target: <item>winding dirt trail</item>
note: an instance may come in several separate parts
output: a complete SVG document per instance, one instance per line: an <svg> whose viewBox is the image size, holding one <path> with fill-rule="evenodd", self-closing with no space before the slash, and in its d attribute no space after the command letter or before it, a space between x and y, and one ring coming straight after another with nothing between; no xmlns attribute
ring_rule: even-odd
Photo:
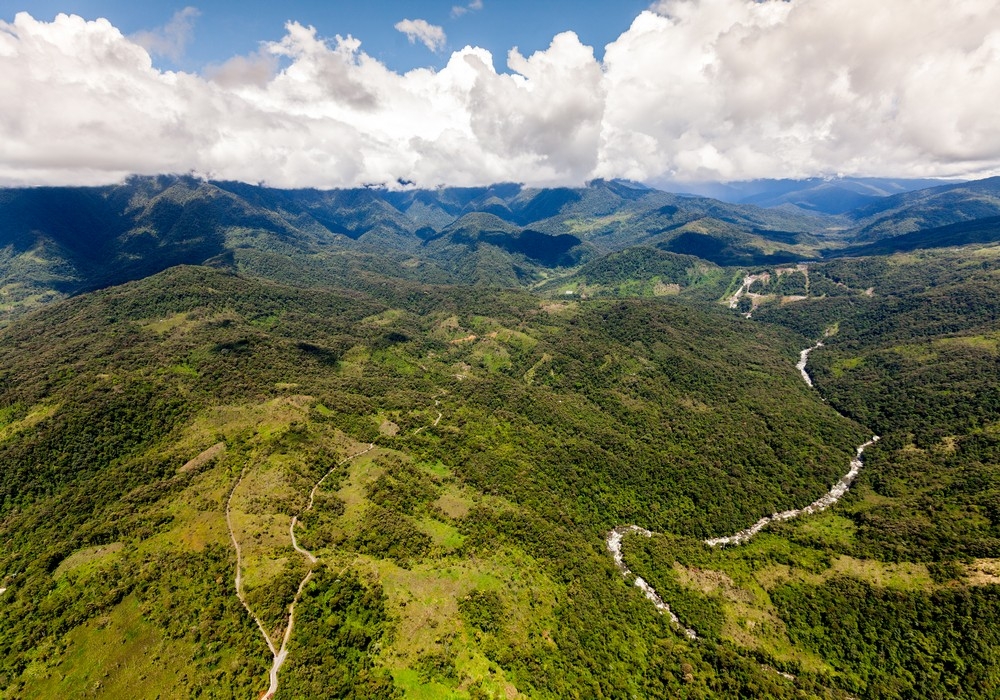
<svg viewBox="0 0 1000 700"><path fill-rule="evenodd" d="M438 411L437 416L433 422L429 425L422 426L414 430L414 435L418 434L429 427L437 427L443 417L443 413L439 410ZM435 399L435 407L440 406L440 401Z"/></svg>
<svg viewBox="0 0 1000 700"><path fill-rule="evenodd" d="M879 440L879 436L874 436L857 448L855 456L850 462L848 471L828 492L812 503L800 509L793 509L763 517L753 525L732 535L702 540L705 544L713 547L744 544L773 522L787 521L805 514L818 513L834 505L847 492L863 466L864 450ZM623 525L615 528L607 535L606 544L619 570L626 579L633 574L624 561L622 551L622 541L627 534L638 534L649 538L655 533L634 525ZM634 583L662 614L667 614L674 625L681 627L681 623L669 606L645 580L636 575ZM813 387L813 383L806 369L809 354L824 344L818 341L814 346L801 351L799 361L796 365L808 387ZM696 632L689 628L682 628L686 636L693 640L698 638Z"/></svg>
<svg viewBox="0 0 1000 700"><path fill-rule="evenodd" d="M233 496L241 484L248 468L244 467L240 477L230 493L226 508L226 519L230 536L237 554L237 562L235 578L235 589L239 600L257 625L273 655L277 654L273 641L260 619L250 607L242 591L242 551L232 524L231 507Z"/></svg>
<svg viewBox="0 0 1000 700"><path fill-rule="evenodd" d="M295 532L300 516L312 510L316 493L324 481L339 467L375 449L374 443L370 443L367 448L342 460L324 474L316 483L311 490L307 507L298 515L292 517L289 531L291 543L295 551L307 558L309 562L309 570L301 581L294 597L288 609L288 620L279 649L259 618L253 611L246 600L242 588L242 551L232 524L231 507L233 496L245 477L248 467L244 468L227 501L226 518L230 536L237 554L237 564L235 578L235 588L239 599L260 630L273 656L273 660L269 675L269 689L261 696L261 700L272 700L278 689L278 673L288 657L288 644L291 638L294 626L294 613L305 587L314 575L314 568L319 560L312 552L299 545Z"/></svg>

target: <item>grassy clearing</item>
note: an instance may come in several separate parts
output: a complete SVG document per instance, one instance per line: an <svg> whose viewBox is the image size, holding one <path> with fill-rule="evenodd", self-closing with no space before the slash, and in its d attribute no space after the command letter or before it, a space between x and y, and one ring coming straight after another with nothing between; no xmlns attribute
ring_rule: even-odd
<svg viewBox="0 0 1000 700"><path fill-rule="evenodd" d="M226 445L224 441L215 444L200 453L191 459L178 469L178 473L183 473L198 470L221 456L225 453Z"/></svg>
<svg viewBox="0 0 1000 700"><path fill-rule="evenodd" d="M55 415L59 408L58 404L41 404L32 408L24 418L12 421L0 427L0 443L30 429L37 425L41 422Z"/></svg>
<svg viewBox="0 0 1000 700"><path fill-rule="evenodd" d="M90 569L104 566L121 552L124 546L120 541L107 544L78 550L67 557L62 561L53 573L54 578L59 578L71 572L82 573Z"/></svg>
<svg viewBox="0 0 1000 700"><path fill-rule="evenodd" d="M847 358L838 360L834 362L831 368L831 371L835 377L841 377L845 371L850 371L862 366L864 363L864 358L860 357L853 358Z"/></svg>
<svg viewBox="0 0 1000 700"><path fill-rule="evenodd" d="M853 520L840 515L831 510L805 518L797 526L798 531L807 537L821 542L826 545L833 546L841 545L846 546L851 542L857 528Z"/></svg>
<svg viewBox="0 0 1000 700"><path fill-rule="evenodd" d="M539 566L528 556L516 549L506 549L489 558L472 559L452 557L428 560L405 570L388 561L361 557L356 565L376 576L381 581L388 599L388 608L396 619L396 631L391 644L383 650L382 659L408 698L443 697L468 698L462 689L478 681L485 690L511 697L518 692L500 667L489 659L487 652L496 636L468 626L459 610L459 603L473 591L494 591L501 597L506 612L503 631L495 633L503 636L508 644L526 644L530 636L546 636L552 630L552 611L560 594L554 583L539 572ZM448 659L448 678L421 673L422 660L429 657Z"/></svg>
<svg viewBox="0 0 1000 700"><path fill-rule="evenodd" d="M375 458L384 452L379 449L375 449L361 457L357 458L350 463L348 476L342 488L338 490L337 495L345 504L345 513L353 513L366 502L365 493L366 486L376 479L383 473L384 469L375 462Z"/></svg>
<svg viewBox="0 0 1000 700"><path fill-rule="evenodd" d="M69 633L64 640L66 651L57 665L49 668L40 663L25 674L24 697L95 697L126 700L139 697L182 698L189 697L190 690L185 682L187 669L198 650L196 645L165 638L156 627L142 619L137 601L133 598L127 598L107 615L91 621ZM220 662L232 664L240 660L228 658Z"/></svg>
<svg viewBox="0 0 1000 700"><path fill-rule="evenodd" d="M196 323L190 319L190 314L185 312L173 314L161 319L152 320L139 323L140 327L155 333L161 335L178 328L182 328L190 326Z"/></svg>
<svg viewBox="0 0 1000 700"><path fill-rule="evenodd" d="M964 336L958 337L938 339L935 344L945 348L957 347L985 351L996 355L1000 348L1000 334L990 334L988 335Z"/></svg>
<svg viewBox="0 0 1000 700"><path fill-rule="evenodd" d="M535 377L537 372L546 365L550 364L554 357L544 352L540 359L531 367L527 370L523 376L526 383L530 384L534 383Z"/></svg>
<svg viewBox="0 0 1000 700"><path fill-rule="evenodd" d="M454 526L432 518L426 518L419 520L416 524L417 528L430 536L435 547L446 552L450 552L457 549L462 545L466 538Z"/></svg>
<svg viewBox="0 0 1000 700"><path fill-rule="evenodd" d="M359 322L365 324L370 324L378 326L388 326L406 318L406 311L399 309L390 309L381 313L366 317Z"/></svg>
<svg viewBox="0 0 1000 700"><path fill-rule="evenodd" d="M468 514L475 501L471 495L457 489L445 491L437 500L432 503L432 506L438 509L450 518L461 518Z"/></svg>
<svg viewBox="0 0 1000 700"><path fill-rule="evenodd" d="M585 217L566 219L563 223L570 234L583 234L594 233L606 229L623 225L633 219L636 215L629 213L622 212L600 217Z"/></svg>
<svg viewBox="0 0 1000 700"><path fill-rule="evenodd" d="M969 585L1000 585L1000 559L991 559L981 558L975 560L966 567L966 573L964 579Z"/></svg>
<svg viewBox="0 0 1000 700"><path fill-rule="evenodd" d="M365 367L371 359L371 351L365 345L355 345L345 352L341 358L339 368L341 373L346 377L360 378L364 375Z"/></svg>
<svg viewBox="0 0 1000 700"><path fill-rule="evenodd" d="M910 361L924 363L930 363L936 360L939 355L928 346L924 345L910 344L900 344L887 349L889 352L893 352Z"/></svg>
<svg viewBox="0 0 1000 700"><path fill-rule="evenodd" d="M507 350L499 343L489 340L480 341L471 355L471 357L485 368L488 372L493 373L501 371L511 366L510 356Z"/></svg>

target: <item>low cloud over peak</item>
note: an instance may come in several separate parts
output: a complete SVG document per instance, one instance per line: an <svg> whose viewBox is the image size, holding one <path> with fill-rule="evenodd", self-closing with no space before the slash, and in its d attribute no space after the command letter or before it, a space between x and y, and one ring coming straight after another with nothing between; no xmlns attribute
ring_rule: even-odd
<svg viewBox="0 0 1000 700"><path fill-rule="evenodd" d="M1000 4L973 0L945 4L935 0L885 0L874 5L856 0L665 0L639 15L625 33L606 47L603 63L571 31L555 37L549 47L528 56L511 49L505 71L497 72L492 54L474 46L456 51L443 69L396 73L368 54L354 37L323 39L314 29L291 21L282 40L205 70L205 76L154 69L149 53L181 52L195 14L185 9L162 31L128 38L106 21L63 15L44 23L23 12L0 26L0 184L76 184L114 181L130 173L185 172L290 187L332 187L404 180L423 186L518 181L541 185L576 184L595 177L625 177L646 182L824 175L961 176L1000 173L1000 125L995 104L1000 88ZM445 46L444 31L422 20L403 20L396 28L435 51Z"/></svg>

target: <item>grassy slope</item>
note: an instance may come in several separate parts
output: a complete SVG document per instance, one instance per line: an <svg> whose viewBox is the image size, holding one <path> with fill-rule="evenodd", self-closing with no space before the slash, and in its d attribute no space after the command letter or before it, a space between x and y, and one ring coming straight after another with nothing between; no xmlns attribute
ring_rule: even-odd
<svg viewBox="0 0 1000 700"><path fill-rule="evenodd" d="M333 472L301 536L322 558L322 571L307 590L283 679L288 696L338 684L377 696L395 686L409 697L489 697L521 692L532 696L728 694L735 688L767 688L776 697L795 692L791 684L727 647L694 647L680 639L618 575L602 548L603 531L625 521L702 536L724 532L822 491L840 471L861 430L837 416L801 385L792 365L800 339L715 312L659 302L552 303L521 294L392 284L361 293L290 289L198 268L179 268L142 281L54 306L4 332L0 455L4 496L0 636L6 697L132 692L173 677L180 695L209 685L218 696L244 697L263 688L268 650L231 591L235 560L225 527L224 502L241 471L248 475L233 499L237 534L244 546L247 595L266 624L277 631L303 567L287 540L287 522L302 509L312 483L360 444L375 440L380 449ZM127 667L105 649L120 629L134 652ZM195 460L219 442L226 451Z"/></svg>

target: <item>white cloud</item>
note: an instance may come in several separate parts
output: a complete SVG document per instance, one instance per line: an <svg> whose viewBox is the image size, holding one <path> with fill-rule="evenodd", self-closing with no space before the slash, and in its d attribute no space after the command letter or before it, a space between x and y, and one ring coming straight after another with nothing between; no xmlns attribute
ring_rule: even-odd
<svg viewBox="0 0 1000 700"><path fill-rule="evenodd" d="M323 40L312 28L289 22L284 38L197 75L154 69L148 50L107 22L64 15L43 23L22 12L10 23L0 22L0 184L78 184L116 181L128 173L190 172L286 187L335 187L406 179L423 186L519 181L537 185L577 184L594 177L628 177L648 182L823 175L959 176L1000 173L1000 127L995 100L1000 91L1000 6L992 0L884 0L876 5L858 0L806 0L754 2L743 0L668 0L639 15L628 31L607 46L603 64L571 32L556 36L549 47L526 57L514 49L499 73L489 52L469 46L453 53L444 69L396 73L364 52L360 41L350 36Z"/></svg>
<svg viewBox="0 0 1000 700"><path fill-rule="evenodd" d="M163 56L175 61L180 60L188 43L192 37L195 19L202 14L196 8L189 6L176 12L168 23L163 27L148 31L139 31L130 38L152 54Z"/></svg>
<svg viewBox="0 0 1000 700"><path fill-rule="evenodd" d="M963 0L946 4L931 0L810 0L747 2L740 0L663 0L606 49L605 66L608 95L600 174L627 174L644 180L788 177L822 174L953 175L995 170L1000 162L1000 124L986 104L1000 86L1000 4L990 0Z"/></svg>
<svg viewBox="0 0 1000 700"><path fill-rule="evenodd" d="M404 19L394 25L395 29L407 36L411 44L419 40L430 50L436 52L444 48L446 41L446 36L442 27L430 24L422 19L411 20Z"/></svg>
<svg viewBox="0 0 1000 700"><path fill-rule="evenodd" d="M483 0L473 0L466 5L454 5L451 10L451 16L454 18L460 17L471 11L478 11L483 9Z"/></svg>

